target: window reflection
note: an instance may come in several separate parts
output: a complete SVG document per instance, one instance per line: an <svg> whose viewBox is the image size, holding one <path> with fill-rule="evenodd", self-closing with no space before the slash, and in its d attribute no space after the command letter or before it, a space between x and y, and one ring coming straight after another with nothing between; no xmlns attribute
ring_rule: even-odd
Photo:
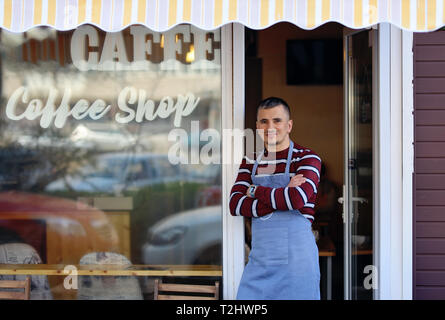
<svg viewBox="0 0 445 320"><path fill-rule="evenodd" d="M84 166L80 166L71 174L52 182L46 187L46 191L66 191L91 192L98 192L120 194L127 190L137 190L143 187L170 182L182 182L179 166L170 163L167 155L147 153L130 154L121 152L119 153L108 153L97 156L87 162Z"/></svg>
<svg viewBox="0 0 445 320"><path fill-rule="evenodd" d="M180 25L164 33L153 32L142 26L133 26L117 33L106 33L92 26L84 25L75 30L63 32L41 27L22 34L14 34L1 30L0 38L0 244L21 243L31 246L41 259L31 263L80 266L82 257L121 257L125 264L142 268L146 265L221 265L222 224L221 219L221 166L217 160L205 165L200 158L207 141L200 138L203 130L210 129L220 134L221 100L220 31L203 31L191 26ZM47 276L53 299L73 299L87 296L65 289L62 276ZM145 298L150 297L152 279L138 277ZM210 158L219 160L221 142L218 136L211 141L214 146ZM171 161L171 149L180 146L177 155L188 163ZM172 129L180 129L186 136L172 136ZM83 279L83 289L95 279ZM13 263L14 259L6 258L0 264ZM100 285L112 283L112 279L99 281ZM31 260L22 259L16 263L25 264Z"/></svg>
<svg viewBox="0 0 445 320"><path fill-rule="evenodd" d="M144 262L148 264L221 264L221 242L222 236L220 211L221 213L221 206L211 206L183 212L175 214L161 220L148 230L147 242L143 250Z"/></svg>

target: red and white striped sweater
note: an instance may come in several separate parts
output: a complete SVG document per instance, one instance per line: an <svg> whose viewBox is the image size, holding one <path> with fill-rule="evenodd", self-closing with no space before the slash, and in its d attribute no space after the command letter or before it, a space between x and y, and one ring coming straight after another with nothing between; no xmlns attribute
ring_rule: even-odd
<svg viewBox="0 0 445 320"><path fill-rule="evenodd" d="M309 149L294 143L292 158L289 171L291 177L297 174L303 174L307 181L298 187L270 188L271 187L258 186L255 192L255 198L246 197L246 192L248 188L252 183L251 176L255 160L246 156L242 160L235 183L232 187L229 204L231 215L236 216L240 215L247 217L260 217L277 210L285 211L290 210L299 210L312 223L314 219L314 209L321 168L321 159L316 153ZM270 159L272 155L265 154L260 160L256 174L270 165L275 165L275 171L268 174L282 174L285 172L286 164L289 148L275 153L275 161L266 160L265 156Z"/></svg>

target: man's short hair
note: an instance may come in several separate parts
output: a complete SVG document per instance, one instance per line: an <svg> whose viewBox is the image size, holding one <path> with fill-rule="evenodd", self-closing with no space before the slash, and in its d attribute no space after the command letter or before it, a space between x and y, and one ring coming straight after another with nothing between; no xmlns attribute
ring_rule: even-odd
<svg viewBox="0 0 445 320"><path fill-rule="evenodd" d="M269 97L261 101L257 107L256 114L258 118L258 113L260 109L268 109L281 105L283 106L288 115L289 120L290 118L290 110L289 106L286 101L280 98L276 97Z"/></svg>

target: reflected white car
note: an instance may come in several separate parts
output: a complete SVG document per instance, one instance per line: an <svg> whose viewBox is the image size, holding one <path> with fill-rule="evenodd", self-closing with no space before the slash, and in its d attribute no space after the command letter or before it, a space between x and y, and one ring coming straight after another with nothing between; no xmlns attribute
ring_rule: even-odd
<svg viewBox="0 0 445 320"><path fill-rule="evenodd" d="M97 123L88 125L82 124L78 125L73 131L69 139L78 146L82 146L89 149L94 148L103 151L116 151L135 146L137 139L121 127L114 127L109 124L103 125Z"/></svg>
<svg viewBox="0 0 445 320"><path fill-rule="evenodd" d="M160 155L148 153L131 154L129 153L110 153L98 156L89 164L81 168L78 173L61 178L51 183L46 187L46 191L55 191L70 190L88 192L105 192L118 194L124 190L136 190L142 187L163 183L181 181L181 174L179 166L171 164L168 160L167 155Z"/></svg>
<svg viewBox="0 0 445 320"><path fill-rule="evenodd" d="M99 150L103 152L119 151L125 149L135 147L137 143L137 139L124 128L108 123L85 123L77 126L70 135L66 137L54 135L48 130L42 134L36 132L34 135L19 133L10 134L12 140L16 141L20 146L28 148L47 147L69 149L92 149Z"/></svg>
<svg viewBox="0 0 445 320"><path fill-rule="evenodd" d="M181 264L190 265L194 264L221 265L222 259L222 208L219 204L218 206L211 206L178 213L167 217L163 219L150 228L148 234L148 242L142 247L142 259L144 264L158 265L161 264Z"/></svg>

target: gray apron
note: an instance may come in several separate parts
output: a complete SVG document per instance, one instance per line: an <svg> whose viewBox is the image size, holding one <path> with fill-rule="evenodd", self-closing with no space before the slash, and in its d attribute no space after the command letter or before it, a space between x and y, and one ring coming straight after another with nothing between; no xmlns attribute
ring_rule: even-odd
<svg viewBox="0 0 445 320"><path fill-rule="evenodd" d="M271 300L275 299L286 300L320 300L320 275L318 249L311 228L311 223L297 210L290 211L276 211L261 218L252 218L252 249L249 255L249 261L244 270L236 298L242 300ZM283 188L287 186L290 180L289 170L293 151L293 143L291 140L290 144L285 173L267 176L254 176L262 154L257 158L252 171L252 184L275 188Z"/></svg>

